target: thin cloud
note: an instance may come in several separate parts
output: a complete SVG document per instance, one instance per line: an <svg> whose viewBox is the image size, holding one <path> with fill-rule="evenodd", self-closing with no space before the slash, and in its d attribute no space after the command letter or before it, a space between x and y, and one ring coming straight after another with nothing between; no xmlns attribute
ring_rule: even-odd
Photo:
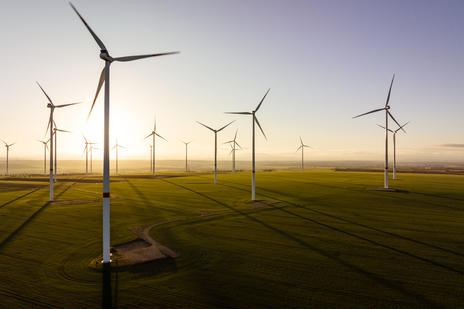
<svg viewBox="0 0 464 309"><path fill-rule="evenodd" d="M464 148L464 144L442 144L439 146L443 147L458 148Z"/></svg>

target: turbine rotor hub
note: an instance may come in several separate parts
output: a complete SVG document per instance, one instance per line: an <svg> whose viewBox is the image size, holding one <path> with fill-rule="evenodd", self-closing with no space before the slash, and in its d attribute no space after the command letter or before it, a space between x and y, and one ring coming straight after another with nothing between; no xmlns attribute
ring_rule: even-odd
<svg viewBox="0 0 464 309"><path fill-rule="evenodd" d="M388 109L389 111L390 107L388 104L385 108L386 108L387 111Z"/></svg>

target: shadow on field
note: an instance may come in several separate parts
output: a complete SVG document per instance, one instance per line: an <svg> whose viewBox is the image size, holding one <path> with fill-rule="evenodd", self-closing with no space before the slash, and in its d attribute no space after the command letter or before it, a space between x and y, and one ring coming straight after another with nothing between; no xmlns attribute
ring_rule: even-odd
<svg viewBox="0 0 464 309"><path fill-rule="evenodd" d="M39 190L45 186L41 186L41 187L36 188L29 192L15 198L0 205L0 208L2 208L16 201L33 193Z"/></svg>
<svg viewBox="0 0 464 309"><path fill-rule="evenodd" d="M386 231L367 225L343 218L339 216L332 215L319 210L314 209L306 206L297 204L290 201L277 198L276 197L260 193L260 195L265 197L270 198L284 202L296 207L302 208L322 215L342 221L348 223L378 232L383 233L387 235L419 244L434 249L459 256L464 258L464 254L456 251L428 243L418 240L413 239L409 237ZM285 195L281 192L277 191L259 187L260 190L281 195L279 196ZM232 188L246 192L250 192L250 190L242 188L224 184L220 184L220 185ZM325 204L319 200L315 202L321 206L329 207L332 205ZM227 181L236 185L243 185L238 183ZM305 184L313 184L309 182L305 182Z"/></svg>
<svg viewBox="0 0 464 309"><path fill-rule="evenodd" d="M48 201L36 211L28 218L17 228L1 242L0 243L0 250L15 236L29 223L46 208L51 204L54 203L49 201ZM73 184L68 185L64 190L55 196L55 198L59 198L61 196L71 188L75 183L71 183Z"/></svg>
<svg viewBox="0 0 464 309"><path fill-rule="evenodd" d="M436 308L441 308L441 306L433 301L426 299L424 296L408 290L396 283L346 261L341 258L315 246L297 237L290 234L254 217L243 211L236 209L229 205L213 198L203 193L199 192L180 184L174 183L165 179L162 180L173 185L189 191L229 209L238 214L243 216L252 221L270 230L275 232L299 245L317 253L346 267L353 271L363 275L369 279L374 281L386 287L394 290L408 297L410 297L426 306Z"/></svg>
<svg viewBox="0 0 464 309"><path fill-rule="evenodd" d="M318 221L311 218L300 215L282 207L276 207L272 205L268 205L273 208L282 211L306 221L308 221L327 228L370 243L377 246L408 256L433 265L463 275L464 272L453 268L430 259L419 256L406 251L389 246L350 232L338 228ZM387 235L406 240L438 250L459 256L464 257L464 254L451 250L413 239L373 227L346 219L317 210L276 197L263 194L260 193L261 196L274 199L288 204L300 208L325 216L332 218L361 227L379 232ZM284 195L280 192L263 188L258 188L261 190L281 195ZM221 184L221 185L239 190L248 191L244 189L229 185ZM323 205L318 201L319 206L328 206L330 205Z"/></svg>

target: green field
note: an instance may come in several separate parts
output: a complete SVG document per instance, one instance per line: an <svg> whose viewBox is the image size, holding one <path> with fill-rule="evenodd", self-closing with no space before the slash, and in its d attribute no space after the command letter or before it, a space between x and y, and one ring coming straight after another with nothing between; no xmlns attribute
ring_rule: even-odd
<svg viewBox="0 0 464 309"><path fill-rule="evenodd" d="M159 223L150 232L154 239L181 255L175 259L166 259L123 269L112 274L113 306L121 308L438 308L464 308L464 176L399 174L400 179L391 183L398 192L384 192L365 190L383 185L381 173L337 172L325 170L304 171L257 172L257 198L268 202L250 204L250 173L220 174L217 185L212 185L212 175L196 175L156 179L126 176L112 177L111 241L113 245L135 239L131 229L138 226ZM0 308L33 308L38 307L89 308L101 306L102 274L88 266L90 261L99 255L101 250L101 185L96 178L69 177L66 181L58 181L56 189L57 202L49 203L46 179L16 179L0 178Z"/></svg>

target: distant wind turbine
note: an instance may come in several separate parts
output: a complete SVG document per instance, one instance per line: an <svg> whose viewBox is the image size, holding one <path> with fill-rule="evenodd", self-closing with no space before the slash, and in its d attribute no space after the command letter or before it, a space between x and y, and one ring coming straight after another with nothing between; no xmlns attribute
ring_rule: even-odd
<svg viewBox="0 0 464 309"><path fill-rule="evenodd" d="M303 172L304 170L304 148L311 148L313 147L304 144L301 137L300 138L300 145L298 149L297 150L298 152L301 148L301 153L302 157L301 158L302 162L301 163L301 168Z"/></svg>
<svg viewBox="0 0 464 309"><path fill-rule="evenodd" d="M54 182L56 182L57 174L57 136L58 135L57 132L71 133L71 132L66 130L58 129L56 124L54 120L53 123L55 127L53 129L54 133L53 133L55 137L54 142L54 150L55 148L54 157L55 155L54 162L55 163L54 170Z"/></svg>
<svg viewBox="0 0 464 309"><path fill-rule="evenodd" d="M369 114L381 111L385 111L385 159L384 182L384 188L387 189L389 188L388 183L388 128L388 120L389 116L400 128L401 126L392 115L389 110L390 110L389 101L390 101L391 91L395 76L393 73L393 78L392 78L386 101L385 106L382 108L377 109L352 117L355 118L360 117ZM401 130L405 131L401 127Z"/></svg>
<svg viewBox="0 0 464 309"><path fill-rule="evenodd" d="M43 93L46 97L48 101L47 106L47 108L50 108L50 117L48 123L47 129L45 134L47 134L48 130L50 130L50 165L49 163L50 169L49 179L50 185L50 195L49 200L52 201L54 200L53 187L53 182L54 184L53 177L54 173L53 172L53 162L54 158L53 153L54 153L53 140L53 135L54 131L53 129L54 123L54 119L53 117L55 108L61 108L78 104L80 104L80 102L58 105L54 105L54 104L51 99L45 91L37 81L37 84L40 88Z"/></svg>
<svg viewBox="0 0 464 309"><path fill-rule="evenodd" d="M155 175L155 154L156 152L155 141L156 136L157 136L166 141L167 141L166 139L157 133L156 128L156 118L154 121L154 125L153 129L151 133L145 137L145 139L151 136L152 136L152 173L154 177Z"/></svg>
<svg viewBox="0 0 464 309"><path fill-rule="evenodd" d="M199 124L214 132L215 138L214 160L214 184L218 183L217 182L217 133L221 131L235 121L235 120L227 124L219 129L216 130L202 123L197 121Z"/></svg>
<svg viewBox="0 0 464 309"><path fill-rule="evenodd" d="M44 145L44 173L46 176L46 155L48 147L48 142L51 140L46 141L38 140L40 142Z"/></svg>
<svg viewBox="0 0 464 309"><path fill-rule="evenodd" d="M89 142L85 136L83 136L85 144L84 151L86 155L86 176L88 176L88 166L89 168L88 160L88 156L90 149L91 145L95 144L97 143Z"/></svg>
<svg viewBox="0 0 464 309"><path fill-rule="evenodd" d="M243 148L238 144L237 139L237 137L238 129L237 129L234 136L233 140L228 141L223 144L230 144L231 148L232 160L232 172L235 173L236 171L236 166L235 153L237 149L236 146L238 146L240 150L241 149Z"/></svg>
<svg viewBox="0 0 464 309"><path fill-rule="evenodd" d="M16 143L9 144L2 140L2 141L5 145L6 149L6 176L10 175L9 174L9 151L10 147L14 145Z"/></svg>
<svg viewBox="0 0 464 309"><path fill-rule="evenodd" d="M93 174L93 150L99 150L99 148L92 146L96 143L91 143L93 144L90 146L90 173Z"/></svg>
<svg viewBox="0 0 464 309"><path fill-rule="evenodd" d="M116 151L116 174L118 174L118 152L119 148L126 148L126 147L119 144L117 139L116 138L116 143L114 147L113 145L113 149L117 150Z"/></svg>
<svg viewBox="0 0 464 309"><path fill-rule="evenodd" d="M192 141L187 142L183 141L180 141L185 144L185 172L188 172L188 146L191 142Z"/></svg>
<svg viewBox="0 0 464 309"><path fill-rule="evenodd" d="M109 142L109 111L110 103L109 98L110 92L110 66L113 61L122 62L131 61L151 57L176 54L177 52L160 53L154 54L119 57L115 58L110 56L106 47L93 31L74 6L70 3L71 7L77 14L100 48L100 58L105 61L105 66L101 74L95 97L89 114L89 117L103 83L105 83L104 126L104 147L103 168L103 251L103 264L107 264L111 262L110 259L110 183Z"/></svg>
<svg viewBox="0 0 464 309"><path fill-rule="evenodd" d="M255 123L257 124L261 132L267 141L267 138L255 114L259 109L270 90L269 88L267 91L256 108L256 109L250 112L226 112L226 114L235 114L248 115L252 115L252 199L254 202L255 198Z"/></svg>
<svg viewBox="0 0 464 309"><path fill-rule="evenodd" d="M396 134L397 134L399 130L403 130L403 128L410 122L408 122L406 123L395 130L388 129L389 132L393 133L393 138L394 152L393 171L393 179L395 180L397 179L396 174ZM385 129L385 127L380 125L377 125L380 127L384 129Z"/></svg>

